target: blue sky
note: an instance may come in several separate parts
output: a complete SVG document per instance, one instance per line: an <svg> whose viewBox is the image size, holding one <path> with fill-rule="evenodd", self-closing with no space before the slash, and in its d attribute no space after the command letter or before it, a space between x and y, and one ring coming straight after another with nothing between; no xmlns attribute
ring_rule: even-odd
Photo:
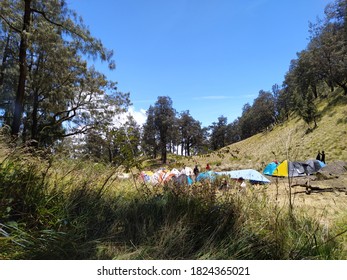
<svg viewBox="0 0 347 280"><path fill-rule="evenodd" d="M260 90L271 90L273 84L282 84L291 60L296 58L296 54L307 46L309 35L309 22L315 22L317 17L323 18L325 6L332 1L325 0L151 0L67 0L68 5L81 16L95 38L101 39L106 48L114 50L116 69L110 72L105 64L95 62L95 67L113 81L117 81L119 91L130 92L130 97L133 104L132 112L140 122L144 120L144 111L156 102L158 96L170 96L174 107L178 112L189 110L191 115L205 126L211 125L222 115L228 118L229 123L241 115L244 104L253 102Z"/></svg>

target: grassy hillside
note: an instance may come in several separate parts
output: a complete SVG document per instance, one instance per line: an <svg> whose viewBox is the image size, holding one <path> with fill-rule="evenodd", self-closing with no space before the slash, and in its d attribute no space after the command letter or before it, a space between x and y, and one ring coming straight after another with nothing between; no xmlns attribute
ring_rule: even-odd
<svg viewBox="0 0 347 280"><path fill-rule="evenodd" d="M184 162L190 166L197 162L203 168L208 161L215 170L226 170L242 168L250 168L258 170L262 170L266 164L274 160L282 161L286 159L297 161L311 159L315 159L318 150L324 150L326 154L326 161L331 162L335 160L342 160L347 161L347 97L339 95L337 99L327 99L320 103L318 107L320 115L317 128L312 130L304 121L297 117L293 117L290 121L284 123L276 126L272 129L256 135L247 139L231 145L208 155L196 156L189 159Z"/></svg>

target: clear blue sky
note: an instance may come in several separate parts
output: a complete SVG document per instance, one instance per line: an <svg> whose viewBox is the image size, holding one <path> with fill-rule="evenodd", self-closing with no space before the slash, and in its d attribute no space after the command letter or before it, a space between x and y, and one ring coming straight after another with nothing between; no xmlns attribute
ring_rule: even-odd
<svg viewBox="0 0 347 280"><path fill-rule="evenodd" d="M67 0L68 5L82 17L94 37L101 39L106 48L114 50L116 66L116 70L109 71L106 65L98 63L94 66L110 79L118 82L118 91L129 92L137 117L155 103L158 96L170 96L173 101L173 106L178 112L189 110L191 115L205 126L211 125L222 115L228 118L229 123L241 115L244 104L253 102L260 90L271 90L273 84L282 84L291 60L296 58L296 54L307 46L309 35L309 22L316 22L317 15L323 19L325 6L332 1L328 0L97 0Z"/></svg>

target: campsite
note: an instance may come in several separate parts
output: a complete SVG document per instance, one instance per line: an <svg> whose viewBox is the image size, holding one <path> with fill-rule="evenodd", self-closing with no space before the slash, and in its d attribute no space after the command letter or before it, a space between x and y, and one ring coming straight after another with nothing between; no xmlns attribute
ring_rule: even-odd
<svg viewBox="0 0 347 280"><path fill-rule="evenodd" d="M333 0L327 5L315 0L267 1L185 1L111 1L15 0L1 0L0 8L0 260L210 260L324 260L347 260L347 49L346 24L347 0ZM318 8L323 19L317 17Z"/></svg>
<svg viewBox="0 0 347 280"><path fill-rule="evenodd" d="M16 147L0 143L1 170L0 175L2 185L7 191L1 193L3 203L0 208L8 222L1 223L2 247L0 257L4 259L202 259L345 259L347 255L346 225L347 195L346 151L344 137L346 126L340 119L344 118L344 105L335 108L335 114L321 119L318 127L312 133L306 133L306 125L302 120L295 118L283 125L210 153L191 156L168 155L168 164L162 164L160 158L139 160L137 165L130 170L87 160L81 160L33 152L31 147ZM317 148L324 145L327 155L326 163L323 167L314 160ZM269 175L267 165L278 167L283 163L287 168L277 170L277 176ZM289 171L290 165L297 168L295 176L287 176L278 172ZM193 169L197 165L203 180L195 182ZM219 190L223 178L227 179L229 189ZM245 177L246 189L241 191L239 177ZM334 128L334 134L323 134L332 127L331 122L338 123ZM205 170L207 162L211 166L209 171ZM315 170L308 172L310 163Z"/></svg>
<svg viewBox="0 0 347 280"><path fill-rule="evenodd" d="M175 168L171 170L161 168L155 172L147 171L140 172L140 182L154 186L174 185L180 188L192 188L194 184L204 184L205 182L218 186L223 179L227 180L229 186L227 190L236 195L240 190L240 179L247 181L247 191L253 195L266 192L271 196L274 201L279 200L286 204L289 196L293 196L293 200L299 207L303 206L308 207L310 212L314 215L326 213L334 214L339 213L343 216L347 203L346 199L347 191L347 162L341 161L335 161L329 164L325 164L316 160L308 160L305 162L289 162L285 160L281 163L271 161L264 169L262 173L252 169L246 169L223 171L201 171L198 176L194 176L192 168L186 167L180 171ZM291 190L289 195L288 185ZM325 224L329 219L324 219ZM312 194L313 197L306 196Z"/></svg>

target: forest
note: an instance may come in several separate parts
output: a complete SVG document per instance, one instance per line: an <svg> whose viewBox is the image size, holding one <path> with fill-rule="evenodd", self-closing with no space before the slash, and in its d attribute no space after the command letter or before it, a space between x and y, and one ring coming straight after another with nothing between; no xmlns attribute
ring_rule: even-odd
<svg viewBox="0 0 347 280"><path fill-rule="evenodd" d="M115 117L125 112L131 104L130 94L117 91L117 82L108 80L90 64L90 57L108 63L110 69L114 69L113 51L106 49L101 41L93 37L81 18L67 6L66 1L14 1L4 0L0 7L0 124L8 129L8 135L15 138L18 143L27 143L38 148L49 148L53 151L63 150L75 157L88 155L91 159L117 164L140 155L155 158L159 155L165 164L168 152L189 156L214 151L233 143L240 141L285 121L293 114L299 115L312 129L316 128L319 117L316 104L340 87L347 96L347 50L346 3L342 0L334 1L325 8L325 18L309 25L310 39L307 48L297 53L297 57L292 59L282 85L273 85L272 90L260 90L257 98L251 103L244 104L241 117L230 122L222 115L208 127L202 127L201 123L190 115L189 109L177 113L169 96L159 96L156 102L147 109L147 122L141 127L131 117L119 124L114 124Z"/></svg>

